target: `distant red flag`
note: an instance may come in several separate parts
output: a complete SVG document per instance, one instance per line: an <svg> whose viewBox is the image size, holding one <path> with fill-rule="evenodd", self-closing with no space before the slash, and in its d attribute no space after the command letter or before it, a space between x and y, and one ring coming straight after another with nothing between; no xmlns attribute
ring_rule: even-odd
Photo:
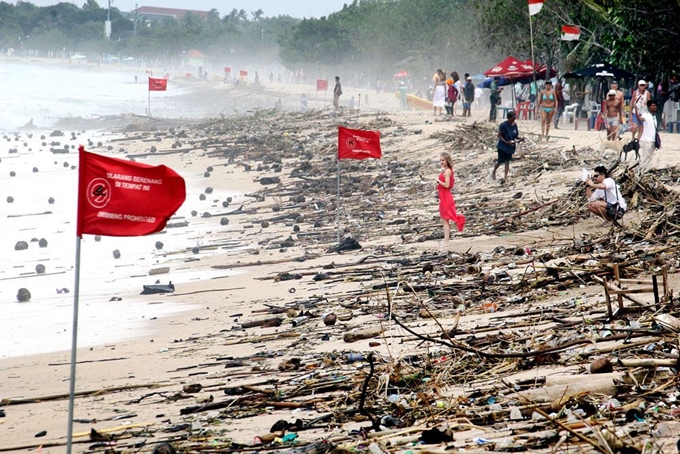
<svg viewBox="0 0 680 454"><path fill-rule="evenodd" d="M246 77L248 74L249 73L245 70L240 70L239 74L241 78L242 77Z"/></svg>
<svg viewBox="0 0 680 454"><path fill-rule="evenodd" d="M328 89L328 80L317 79L316 86L316 90L319 91L324 91Z"/></svg>
<svg viewBox="0 0 680 454"><path fill-rule="evenodd" d="M361 159L374 158L379 159L382 155L380 145L380 131L371 131L350 129L338 126L338 159Z"/></svg>
<svg viewBox="0 0 680 454"><path fill-rule="evenodd" d="M140 236L162 231L168 220L184 202L186 195L184 179L171 169L163 165L155 166L107 157L88 152L80 146L77 234L97 234L111 236Z"/></svg>
<svg viewBox="0 0 680 454"><path fill-rule="evenodd" d="M561 40L567 40L565 41L574 40L578 40L580 36L580 26L563 25L561 29L562 33Z"/></svg>
<svg viewBox="0 0 680 454"><path fill-rule="evenodd" d="M166 91L167 89L167 79L163 78L153 78L149 77L149 91Z"/></svg>
<svg viewBox="0 0 680 454"><path fill-rule="evenodd" d="M228 74L229 73L231 73L231 68L229 67L225 67L224 70L224 72Z"/></svg>

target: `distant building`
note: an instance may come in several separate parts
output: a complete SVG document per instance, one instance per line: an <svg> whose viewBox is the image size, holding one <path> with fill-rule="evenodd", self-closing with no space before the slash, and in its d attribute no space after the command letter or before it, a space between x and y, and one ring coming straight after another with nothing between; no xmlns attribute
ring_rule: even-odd
<svg viewBox="0 0 680 454"><path fill-rule="evenodd" d="M168 8L147 6L143 6L131 11L131 14L142 16L148 21L160 21L168 19L182 20L187 14L191 14L193 16L201 18L205 18L209 15L209 11L188 10L184 9Z"/></svg>

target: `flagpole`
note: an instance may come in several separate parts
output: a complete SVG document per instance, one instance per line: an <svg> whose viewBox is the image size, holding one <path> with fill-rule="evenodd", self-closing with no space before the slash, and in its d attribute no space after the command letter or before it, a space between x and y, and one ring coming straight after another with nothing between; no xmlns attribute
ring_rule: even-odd
<svg viewBox="0 0 680 454"><path fill-rule="evenodd" d="M148 89L148 113L149 119L151 118L150 103L150 89Z"/></svg>
<svg viewBox="0 0 680 454"><path fill-rule="evenodd" d="M533 83L536 91L536 99L534 102L534 109L535 111L536 102L539 96L538 91L536 76L536 65L534 53L533 33L532 20L532 14L530 9L529 11L530 38L530 43L532 66ZM534 116L537 114L534 110ZM531 94L531 88L530 91ZM514 93L514 88L513 91Z"/></svg>
<svg viewBox="0 0 680 454"><path fill-rule="evenodd" d="M74 411L75 385L76 377L77 345L78 323L79 301L80 262L81 250L81 236L78 234L76 245L75 275L73 311L72 335L71 359L69 393L68 416L67 443L67 454L71 454L72 450Z"/></svg>
<svg viewBox="0 0 680 454"><path fill-rule="evenodd" d="M340 195L340 160L338 156L337 167L337 240L340 245L340 236L341 238L340 229L340 204L341 200Z"/></svg>

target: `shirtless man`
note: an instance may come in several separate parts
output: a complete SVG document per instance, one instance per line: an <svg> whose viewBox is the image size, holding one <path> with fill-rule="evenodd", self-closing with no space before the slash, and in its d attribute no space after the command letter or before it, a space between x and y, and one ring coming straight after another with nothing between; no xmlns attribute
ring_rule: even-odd
<svg viewBox="0 0 680 454"><path fill-rule="evenodd" d="M610 141L616 141L621 121L621 100L617 98L615 89L610 89L607 95L607 98L605 102L607 131L607 139Z"/></svg>
<svg viewBox="0 0 680 454"><path fill-rule="evenodd" d="M624 120L623 116L624 98L624 93L619 88L619 84L617 80L613 80L610 85L610 89L615 91L616 93L616 98L621 101L620 102L620 107L621 105L619 116L620 123L623 124Z"/></svg>

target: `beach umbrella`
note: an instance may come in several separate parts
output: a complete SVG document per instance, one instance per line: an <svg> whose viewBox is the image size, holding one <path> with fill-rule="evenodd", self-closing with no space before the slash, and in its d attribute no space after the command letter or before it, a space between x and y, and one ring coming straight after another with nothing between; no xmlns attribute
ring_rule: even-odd
<svg viewBox="0 0 680 454"><path fill-rule="evenodd" d="M493 81L493 77L489 77L479 84L477 86L481 88L489 88L492 81ZM509 79L502 76L501 75L499 82L498 81L498 86L504 86L511 85L513 82Z"/></svg>
<svg viewBox="0 0 680 454"><path fill-rule="evenodd" d="M392 77L397 78L402 78L409 77L409 75L407 71L405 70L400 70Z"/></svg>
<svg viewBox="0 0 680 454"><path fill-rule="evenodd" d="M564 78L576 78L599 77L611 77L622 80L632 80L636 78L636 75L630 72L614 66L605 62L603 63L599 63L564 74Z"/></svg>
<svg viewBox="0 0 680 454"><path fill-rule="evenodd" d="M531 76L534 71L534 67L531 65L514 57L510 56L483 73L486 77L502 76L508 79L515 80L524 77Z"/></svg>

